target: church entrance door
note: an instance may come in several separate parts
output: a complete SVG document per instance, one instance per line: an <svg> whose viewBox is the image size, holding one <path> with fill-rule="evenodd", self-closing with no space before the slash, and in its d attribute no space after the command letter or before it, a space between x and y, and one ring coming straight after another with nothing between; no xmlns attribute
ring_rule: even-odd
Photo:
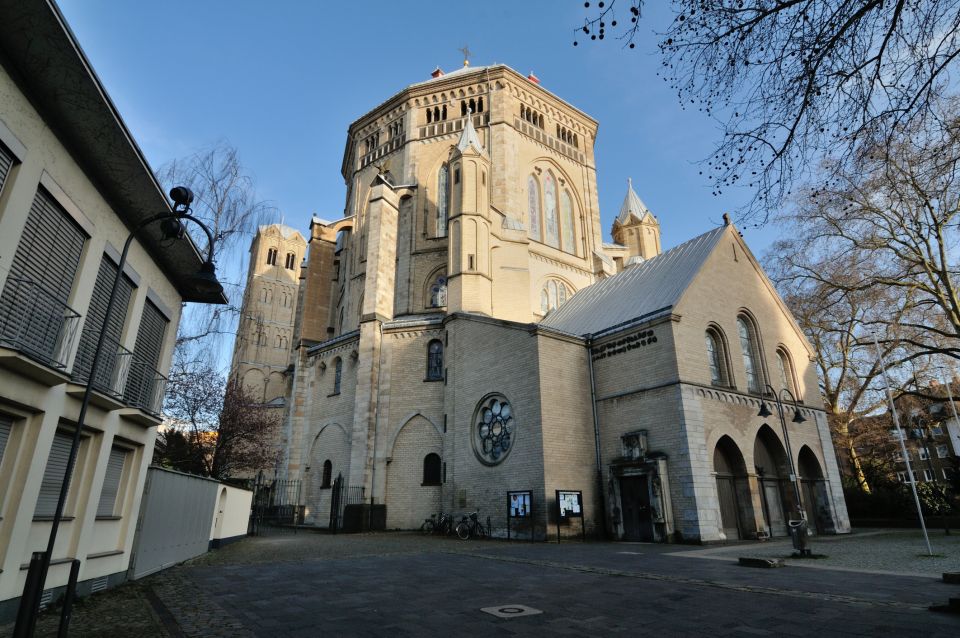
<svg viewBox="0 0 960 638"><path fill-rule="evenodd" d="M735 540L740 537L739 526L738 506L734 478L727 476L717 476L717 485L721 517L721 523L723 531L728 540Z"/></svg>
<svg viewBox="0 0 960 638"><path fill-rule="evenodd" d="M652 523L648 479L647 475L620 478L620 490L624 532L623 540L631 541L654 542Z"/></svg>

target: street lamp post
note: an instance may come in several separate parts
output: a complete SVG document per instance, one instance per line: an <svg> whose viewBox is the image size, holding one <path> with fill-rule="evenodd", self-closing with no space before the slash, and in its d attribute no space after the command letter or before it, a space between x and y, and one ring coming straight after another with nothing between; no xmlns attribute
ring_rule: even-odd
<svg viewBox="0 0 960 638"><path fill-rule="evenodd" d="M765 384L764 389L773 397L782 429L790 473L789 477L793 487L796 506L802 521L806 521L806 514L803 508L797 474L794 465L792 452L784 412L784 408L780 394L785 393L789 396L794 408L793 423L802 423L806 421L799 409L798 402L792 392L785 388L778 394L770 384ZM766 418L772 415L762 399L758 416Z"/></svg>
<svg viewBox="0 0 960 638"><path fill-rule="evenodd" d="M203 230L208 240L206 260L193 278L194 287L199 292L210 294L222 293L222 286L216 277L214 262L214 238L208 227L201 221L189 213L194 196L189 188L178 186L169 191L174 203L173 212L163 212L152 216L139 223L130 233L124 245L96 345L87 384L84 392L68 458L52 523L46 550L39 561L31 561L31 572L36 570L40 573L28 575L18 612L14 634L16 638L25 638L33 635L41 597L63 513L72 473L75 465L86 415L96 380L106 334L106 327L115 306L119 286L130 246L138 233L147 226L158 221L163 221L163 233L165 238L178 239L184 236L183 220L191 220ZM61 624L61 632L65 629Z"/></svg>

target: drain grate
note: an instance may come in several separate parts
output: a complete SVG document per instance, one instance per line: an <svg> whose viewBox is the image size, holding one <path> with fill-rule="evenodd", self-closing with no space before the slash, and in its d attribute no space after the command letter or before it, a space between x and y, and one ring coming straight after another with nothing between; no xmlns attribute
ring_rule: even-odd
<svg viewBox="0 0 960 638"><path fill-rule="evenodd" d="M515 618L523 616L528 616L542 614L542 611L528 606L516 604L506 604L490 607L481 608L481 611L500 618Z"/></svg>

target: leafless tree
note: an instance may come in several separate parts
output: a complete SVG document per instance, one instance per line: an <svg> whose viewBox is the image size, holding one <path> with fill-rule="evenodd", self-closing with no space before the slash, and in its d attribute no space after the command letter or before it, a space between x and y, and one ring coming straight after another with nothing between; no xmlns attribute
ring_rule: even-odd
<svg viewBox="0 0 960 638"><path fill-rule="evenodd" d="M237 149L224 142L220 142L182 159L174 160L160 169L159 178L165 186L183 185L192 189L195 196L193 213L206 223L215 237L218 278L222 281L230 303L225 306L202 305L190 306L181 321L177 347L184 349L204 348L209 352L218 349L223 335L234 334L245 282L245 256L249 241L256 231L257 227L272 211L271 207L257 197L254 181L242 164ZM187 227L199 247L205 251L207 236L188 223Z"/></svg>
<svg viewBox="0 0 960 638"><path fill-rule="evenodd" d="M786 200L794 184L807 179L822 157L833 157L836 170L850 169L862 147L897 140L907 128L940 130L944 125L934 103L951 88L960 49L960 0L672 0L673 23L658 37L663 66L661 76L671 85L684 108L695 108L718 120L723 134L713 154L704 161L703 171L717 194L731 187L746 187L753 196L741 215L741 221L766 222L770 211ZM575 38L597 40L616 37L632 48L640 33L643 0L588 2L583 27L577 27Z"/></svg>
<svg viewBox="0 0 960 638"><path fill-rule="evenodd" d="M263 405L238 381L228 381L208 363L185 360L181 357L175 362L170 374L165 405L169 425L160 433L153 462L182 470L222 479L274 468L277 458L277 435L281 416L278 410Z"/></svg>

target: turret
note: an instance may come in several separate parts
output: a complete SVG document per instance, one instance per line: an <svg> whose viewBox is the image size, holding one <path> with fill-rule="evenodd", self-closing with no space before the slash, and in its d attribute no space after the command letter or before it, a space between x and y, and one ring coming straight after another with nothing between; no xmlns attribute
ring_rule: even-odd
<svg viewBox="0 0 960 638"><path fill-rule="evenodd" d="M616 243L626 246L629 257L640 257L644 259L649 259L661 253L659 222L638 196L632 187L632 180L628 179L628 191L613 226L611 234Z"/></svg>
<svg viewBox="0 0 960 638"><path fill-rule="evenodd" d="M450 156L451 191L450 240L448 271L448 312L462 311L491 314L490 221L489 217L488 182L490 170L490 160L474 127L472 113L467 119L459 141Z"/></svg>

